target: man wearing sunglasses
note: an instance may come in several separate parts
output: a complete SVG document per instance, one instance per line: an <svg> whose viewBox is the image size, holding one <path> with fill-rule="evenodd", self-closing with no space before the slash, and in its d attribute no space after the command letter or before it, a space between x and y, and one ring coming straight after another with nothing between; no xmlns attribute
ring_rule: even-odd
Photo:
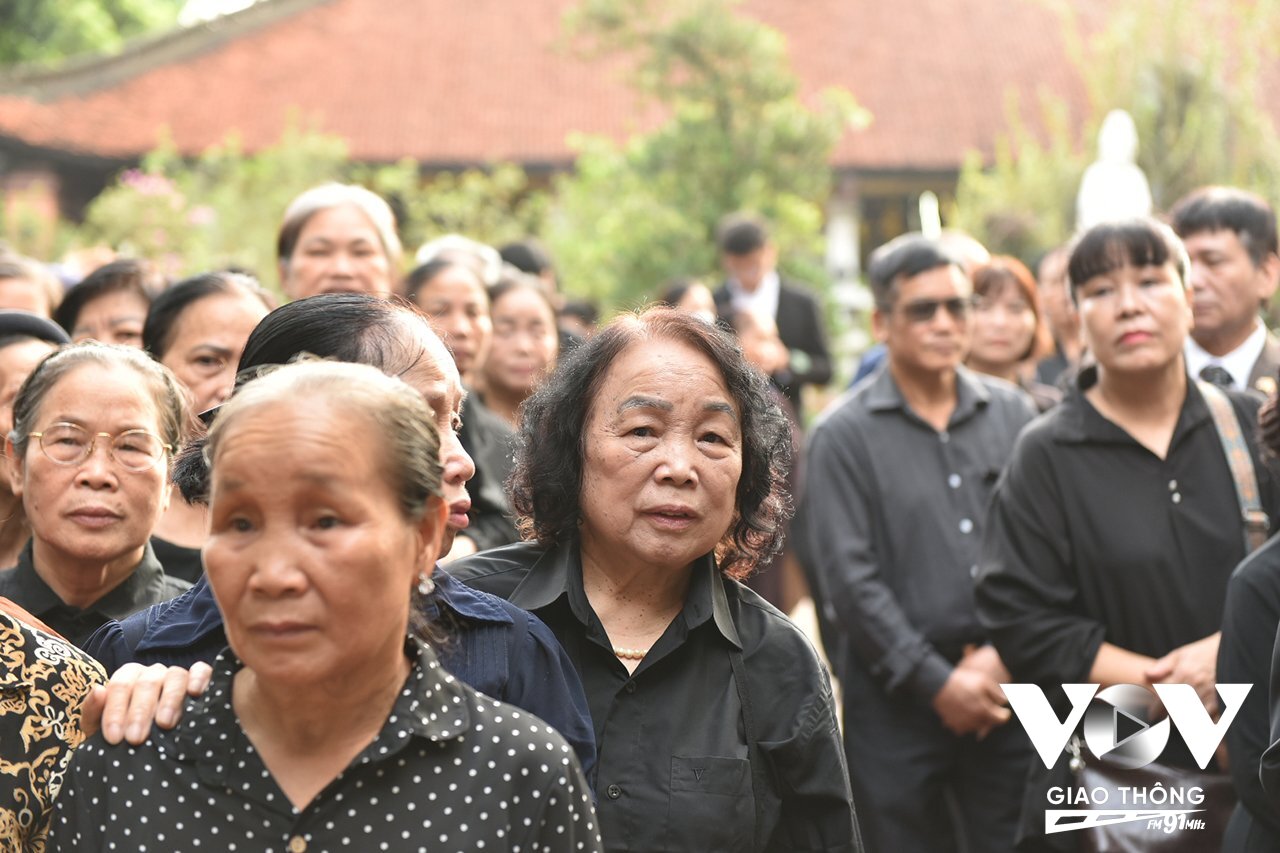
<svg viewBox="0 0 1280 853"><path fill-rule="evenodd" d="M1012 850L1029 750L1021 727L1004 725L1011 717L998 683L1008 675L980 627L973 606L972 574L977 564L987 501L1018 433L1033 415L1031 404L1013 385L967 371L961 364L968 346L971 285L959 261L934 240L919 236L900 239L873 254L868 272L877 306L873 325L887 352L887 365L832 406L811 433L806 466L806 490L795 525L798 545L822 612L827 648L844 687L845 747L856 801L869 826L870 849L886 853L936 853L955 850L962 835L969 853Z"/></svg>

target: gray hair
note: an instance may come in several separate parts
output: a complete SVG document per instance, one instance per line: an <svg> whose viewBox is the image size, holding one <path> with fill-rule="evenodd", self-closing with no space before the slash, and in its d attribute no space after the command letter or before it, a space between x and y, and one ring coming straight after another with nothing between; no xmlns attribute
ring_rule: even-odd
<svg viewBox="0 0 1280 853"><path fill-rule="evenodd" d="M212 472L216 473L217 450L229 431L247 414L266 405L288 403L292 408L312 409L317 401L327 402L342 411L354 412L371 422L367 438L384 448L384 471L399 500L404 519L417 522L427 513L429 498L442 496L442 467L439 459L440 439L432 410L418 392L402 381L368 365L308 359L281 366L270 367L238 390L222 407L209 432L204 454Z"/></svg>
<svg viewBox="0 0 1280 853"><path fill-rule="evenodd" d="M403 250L397 231L395 216L387 202L380 196L363 187L331 182L314 187L297 196L286 209L277 239L277 260L287 266L293 254L302 231L308 221L319 212L344 205L350 205L361 211L371 222L378 234L392 274L398 274Z"/></svg>
<svg viewBox="0 0 1280 853"><path fill-rule="evenodd" d="M45 315L50 316L62 301L64 290L57 278L46 266L35 260L21 255L0 253L0 280L25 280L44 296L48 309Z"/></svg>
<svg viewBox="0 0 1280 853"><path fill-rule="evenodd" d="M417 264L422 265L437 259L443 259L466 264L478 274L486 287L496 284L503 274L504 263L498 251L490 246L458 234L447 234L427 242L418 249L415 258Z"/></svg>
<svg viewBox="0 0 1280 853"><path fill-rule="evenodd" d="M126 367L135 371L145 379L158 413L158 426L162 441L172 447L175 453L180 446L184 427L189 417L185 394L173 374L166 368L136 348L87 341L57 350L41 361L21 386L13 405L13 427L10 437L18 454L24 454L45 397L68 374L79 367L90 364L108 367Z"/></svg>

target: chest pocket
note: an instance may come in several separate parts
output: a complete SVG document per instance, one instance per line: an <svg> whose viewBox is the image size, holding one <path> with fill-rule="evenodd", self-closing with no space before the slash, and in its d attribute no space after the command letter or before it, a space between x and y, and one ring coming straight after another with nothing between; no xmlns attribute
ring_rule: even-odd
<svg viewBox="0 0 1280 853"><path fill-rule="evenodd" d="M755 811L751 780L751 765L747 759L709 756L673 756L671 760L670 792L666 849L684 851L751 851Z"/></svg>

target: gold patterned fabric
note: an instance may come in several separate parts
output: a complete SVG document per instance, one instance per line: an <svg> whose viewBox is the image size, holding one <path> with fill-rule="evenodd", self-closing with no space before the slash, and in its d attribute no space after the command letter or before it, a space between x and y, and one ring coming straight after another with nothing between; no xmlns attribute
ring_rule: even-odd
<svg viewBox="0 0 1280 853"><path fill-rule="evenodd" d="M40 853L44 850L53 800L61 786L68 761L84 737L79 725L81 705L93 686L107 681L104 670L93 658L59 638L27 625L0 609L0 853Z"/></svg>

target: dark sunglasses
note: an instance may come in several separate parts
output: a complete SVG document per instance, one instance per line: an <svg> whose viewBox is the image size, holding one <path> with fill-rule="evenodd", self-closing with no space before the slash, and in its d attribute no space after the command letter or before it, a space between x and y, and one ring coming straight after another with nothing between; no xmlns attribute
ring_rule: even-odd
<svg viewBox="0 0 1280 853"><path fill-rule="evenodd" d="M926 299L916 300L897 306L911 323L924 323L932 320L940 307L945 308L952 318L958 320L966 318L973 305L973 297L954 297L946 299Z"/></svg>

